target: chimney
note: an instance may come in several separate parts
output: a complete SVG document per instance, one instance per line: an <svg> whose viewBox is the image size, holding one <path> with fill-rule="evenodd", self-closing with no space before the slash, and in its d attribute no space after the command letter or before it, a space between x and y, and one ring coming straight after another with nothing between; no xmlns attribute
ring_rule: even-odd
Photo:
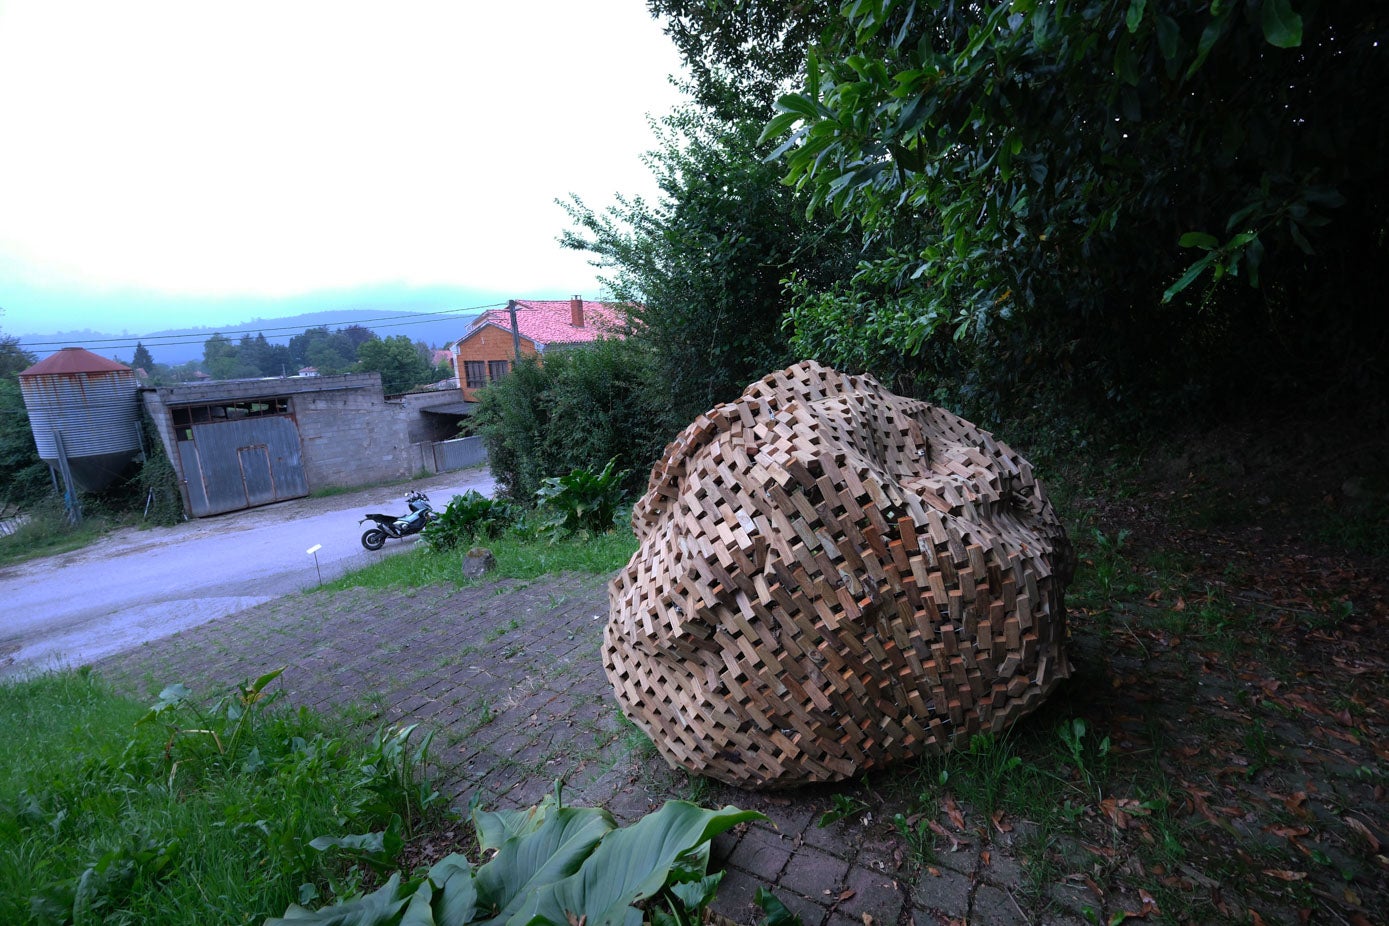
<svg viewBox="0 0 1389 926"><path fill-rule="evenodd" d="M575 327L581 328L584 327L584 310L582 298L578 295L573 295L570 300L571 316L571 324Z"/></svg>

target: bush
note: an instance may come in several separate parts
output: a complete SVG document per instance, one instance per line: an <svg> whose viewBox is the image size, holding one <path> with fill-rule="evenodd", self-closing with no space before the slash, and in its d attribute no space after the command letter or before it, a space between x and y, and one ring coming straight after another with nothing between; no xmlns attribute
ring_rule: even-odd
<svg viewBox="0 0 1389 926"><path fill-rule="evenodd" d="M422 532L422 539L429 549L439 551L450 550L470 542L477 537L495 537L515 520L511 505L504 500L489 499L472 489L461 495L455 495L450 502Z"/></svg>
<svg viewBox="0 0 1389 926"><path fill-rule="evenodd" d="M546 525L553 534L566 536L581 532L600 534L613 530L618 518L618 510L624 495L622 483L627 473L614 471L615 459L610 459L602 471L596 474L586 469L577 469L565 476L546 478L536 495L541 511L548 515Z"/></svg>
<svg viewBox="0 0 1389 926"><path fill-rule="evenodd" d="M629 481L627 488L638 488L667 443L681 427L663 399L650 350L635 341L603 340L588 345L547 353L543 364L526 358L506 378L480 392L475 426L488 447L489 463L505 497L530 507L546 478L580 469L597 470L613 459Z"/></svg>
<svg viewBox="0 0 1389 926"><path fill-rule="evenodd" d="M0 377L0 486L0 506L6 503L27 506L52 493L52 479L47 465L40 460L30 427L28 415L17 380Z"/></svg>

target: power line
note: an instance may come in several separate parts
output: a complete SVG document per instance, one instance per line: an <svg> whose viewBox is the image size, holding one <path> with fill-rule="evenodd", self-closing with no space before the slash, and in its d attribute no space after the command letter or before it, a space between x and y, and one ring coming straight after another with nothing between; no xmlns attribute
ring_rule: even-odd
<svg viewBox="0 0 1389 926"><path fill-rule="evenodd" d="M182 346L204 343L213 334L222 334L226 337L233 338L258 334L291 332L300 333L315 327L329 327L325 324L305 327L289 326L264 327L226 332L214 332L200 335L191 333L113 338L83 339L83 344L94 344L118 347L132 347L141 342L151 342L155 347ZM412 321L375 326L382 328L405 327L474 314L492 308L502 307L506 303L493 303L474 307L433 312L418 312L354 320L340 327L364 326L368 323L408 319ZM30 342L20 338L22 347L60 347L74 344L73 340L43 342Z"/></svg>

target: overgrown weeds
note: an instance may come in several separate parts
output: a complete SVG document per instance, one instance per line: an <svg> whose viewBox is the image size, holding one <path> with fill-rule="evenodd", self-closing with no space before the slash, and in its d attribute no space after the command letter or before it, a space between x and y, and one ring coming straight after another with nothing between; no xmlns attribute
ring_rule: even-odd
<svg viewBox="0 0 1389 926"><path fill-rule="evenodd" d="M26 518L11 534L0 536L0 565L20 562L35 558L60 554L85 547L109 531L112 525L108 519L98 514L75 524L70 521L60 502L55 498L26 510Z"/></svg>
<svg viewBox="0 0 1389 926"><path fill-rule="evenodd" d="M1387 831L1358 808L1378 806L1384 795L1383 751L1389 670L1383 655L1389 623L1382 572L1356 555L1346 522L1333 549L1324 548L1327 503L1319 495L1308 509L1300 474L1281 469L1274 479L1222 454L1217 468L1192 465L1196 452L1184 449L1180 465L1152 456L1139 473L1101 464L1067 469L1054 496L1077 541L1082 566L1067 593L1074 675L1035 713L1001 737L977 737L949 756L924 761L894 779L912 803L894 823L904 854L919 861L968 845L1019 856L1026 900L1042 919L1058 914L1095 922L1158 921L1176 923L1336 921L1369 922L1385 902Z"/></svg>
<svg viewBox="0 0 1389 926"><path fill-rule="evenodd" d="M485 581L500 579L531 580L544 575L571 572L605 574L624 566L638 547L631 531L614 531L596 536L580 535L555 540L509 532L486 542L497 561L497 568L487 574ZM403 554L387 557L360 570L350 572L316 590L339 591L356 587L383 588L410 588L435 584L471 584L462 577L460 551L436 551L419 547Z"/></svg>
<svg viewBox="0 0 1389 926"><path fill-rule="evenodd" d="M151 708L117 695L87 672L65 672L0 686L0 733L7 746L0 754L0 923L245 923L283 910L290 901L351 896L372 878L359 856L339 851L344 841L381 848L377 862L388 865L401 836L438 808L421 772L427 740L408 744L412 731L384 731L371 746L356 745L324 717L272 708L271 673L207 705L176 684L165 689Z"/></svg>

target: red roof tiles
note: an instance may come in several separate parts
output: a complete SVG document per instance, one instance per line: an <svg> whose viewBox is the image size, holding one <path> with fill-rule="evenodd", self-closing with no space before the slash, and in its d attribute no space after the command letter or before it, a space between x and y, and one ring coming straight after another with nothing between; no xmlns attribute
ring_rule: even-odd
<svg viewBox="0 0 1389 926"><path fill-rule="evenodd" d="M593 301L582 301L582 328L572 324L573 307L570 300L549 301L515 300L517 328L521 336L535 343L539 347L592 342L602 337L621 337L627 324L627 316L619 306ZM490 310L478 316L471 324L463 340L479 329L490 324L511 332L510 312L504 308Z"/></svg>

